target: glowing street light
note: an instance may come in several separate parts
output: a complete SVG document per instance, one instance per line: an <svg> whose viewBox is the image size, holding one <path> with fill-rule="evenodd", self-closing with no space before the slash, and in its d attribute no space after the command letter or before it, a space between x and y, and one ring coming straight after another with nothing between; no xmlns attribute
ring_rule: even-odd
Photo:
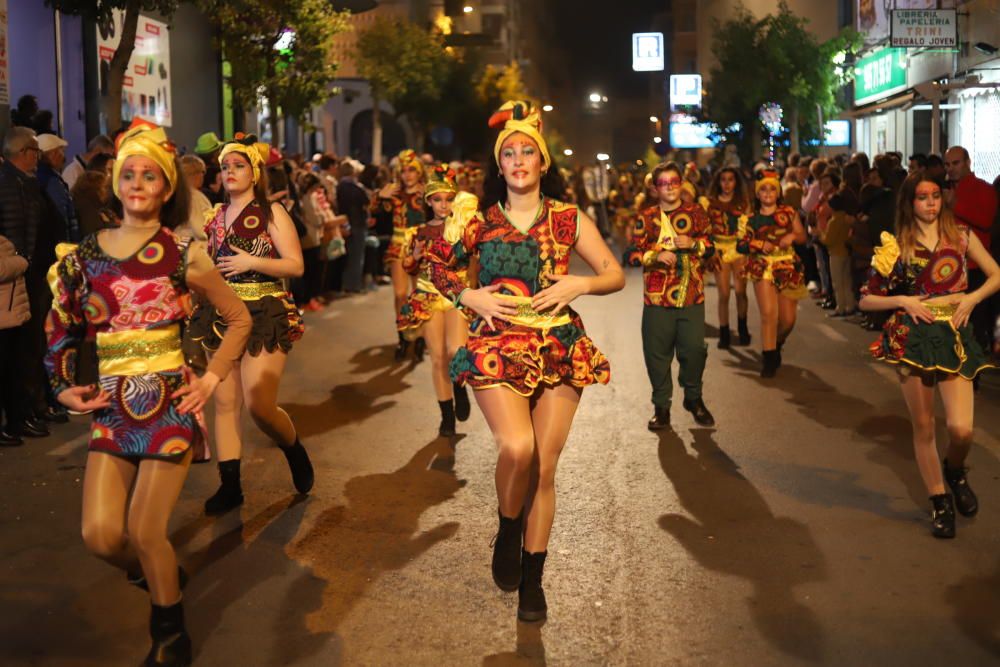
<svg viewBox="0 0 1000 667"><path fill-rule="evenodd" d="M596 158L600 161L608 161L611 157L606 153L601 152L603 153L598 153L596 154Z"/></svg>
<svg viewBox="0 0 1000 667"><path fill-rule="evenodd" d="M563 154L568 157L572 156L574 153L572 149L568 148L567 148L563 150Z"/></svg>
<svg viewBox="0 0 1000 667"><path fill-rule="evenodd" d="M554 109L553 105L549 104L545 104L542 108L544 112L550 112L554 110Z"/></svg>
<svg viewBox="0 0 1000 667"><path fill-rule="evenodd" d="M599 93L595 92L594 92L589 95L589 99L590 101L595 103L599 103L602 101L602 97Z"/></svg>
<svg viewBox="0 0 1000 667"><path fill-rule="evenodd" d="M662 139L661 137L657 136L653 138L653 142L657 144L661 143Z"/></svg>
<svg viewBox="0 0 1000 667"><path fill-rule="evenodd" d="M475 10L474 9L473 7L469 5L465 5L463 8L463 12L467 14L471 13Z"/></svg>
<svg viewBox="0 0 1000 667"><path fill-rule="evenodd" d="M653 115L652 114L649 118L650 122L653 123L657 123L659 122L659 118L657 116Z"/></svg>

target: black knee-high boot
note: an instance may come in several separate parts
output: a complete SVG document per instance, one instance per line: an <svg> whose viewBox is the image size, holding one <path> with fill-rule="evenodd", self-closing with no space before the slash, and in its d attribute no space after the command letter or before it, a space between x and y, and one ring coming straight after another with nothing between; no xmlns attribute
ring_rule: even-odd
<svg viewBox="0 0 1000 667"><path fill-rule="evenodd" d="M455 414L458 421L463 422L467 420L471 413L471 407L467 389L464 385L453 383L454 400L455 408Z"/></svg>
<svg viewBox="0 0 1000 667"><path fill-rule="evenodd" d="M152 640L152 646L144 664L148 667L182 667L192 664L192 653L191 642L185 628L182 601L173 605L167 606L152 605L150 623L150 633Z"/></svg>
<svg viewBox="0 0 1000 667"><path fill-rule="evenodd" d="M547 552L533 553L523 551L521 556L522 560L522 574L519 589L519 598L517 616L519 620L530 622L543 621L547 616L547 605L542 585L543 571Z"/></svg>
<svg viewBox="0 0 1000 667"><path fill-rule="evenodd" d="M297 436L294 444L288 447L279 446L286 459L291 472L295 489L299 494L307 494L312 489L314 482L314 471L309 456L298 437Z"/></svg>
<svg viewBox="0 0 1000 667"><path fill-rule="evenodd" d="M439 427L439 436L446 437L450 437L456 435L455 417L455 413L453 401L449 399L445 401L438 401L441 414L441 421Z"/></svg>
<svg viewBox="0 0 1000 667"><path fill-rule="evenodd" d="M205 501L205 513L211 515L222 514L242 505L244 501L241 486L241 462L239 458L220 462L218 464L221 485L215 494Z"/></svg>

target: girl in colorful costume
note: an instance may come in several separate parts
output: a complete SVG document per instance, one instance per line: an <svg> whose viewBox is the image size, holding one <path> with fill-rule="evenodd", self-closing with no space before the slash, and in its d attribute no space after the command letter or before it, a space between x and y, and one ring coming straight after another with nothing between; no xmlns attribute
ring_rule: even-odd
<svg viewBox="0 0 1000 667"><path fill-rule="evenodd" d="M731 340L729 304L731 291L735 291L738 321L738 344L742 346L750 345L751 337L747 324L748 302L745 268L747 257L737 251L737 236L740 217L750 213L750 200L743 179L736 168L726 167L716 172L709 187L708 208L713 244L717 251L709 261L709 268L714 272L718 289L719 349L730 348Z"/></svg>
<svg viewBox="0 0 1000 667"><path fill-rule="evenodd" d="M205 446L198 417L205 402L230 370L232 362L241 354L250 330L250 318L245 307L217 272L201 243L184 244L170 229L186 221L186 186L181 178L174 150L162 128L137 119L118 140L112 186L125 211L121 226L91 234L77 246L59 245L59 259L48 275L55 299L46 323L49 348L45 361L55 395L62 404L75 411L94 411L83 490L82 534L89 551L129 573L129 582L149 590L152 604L150 627L153 643L145 665L186 665L191 663L191 643L184 626L181 590L183 579L166 528L194 455ZM186 314L182 304L189 289L208 300L220 313L227 327L217 354L200 379L185 366L180 330ZM76 386L75 376L78 345L87 337L96 337L99 365L99 386Z"/></svg>
<svg viewBox="0 0 1000 667"><path fill-rule="evenodd" d="M431 280L431 255L436 244L445 239L449 247L460 239L465 226L475 213L478 205L478 199L469 193L458 193L454 171L446 165L441 165L430 172L424 195L433 216L427 223L411 229L401 264L408 274L417 276L417 286L401 309L396 325L407 340L419 334L426 340L432 363L432 376L441 414L439 435L447 437L455 435L455 420L464 421L468 419L471 408L466 387L450 380L449 364L458 349L465 344L468 334L468 321L449 299L442 296Z"/></svg>
<svg viewBox="0 0 1000 667"><path fill-rule="evenodd" d="M389 266L393 286L395 314L398 316L411 290L411 280L400 262L407 242L407 231L424 223L426 219L424 193L425 169L422 161L415 151L408 149L399 153L398 181L387 184L378 191L371 208L373 214L381 210L392 213L393 235L383 260ZM399 339L395 357L398 362L404 359L409 347L409 342L399 331ZM425 345L423 338L417 338L413 351L418 360L422 358Z"/></svg>
<svg viewBox="0 0 1000 667"><path fill-rule="evenodd" d="M476 313L467 345L458 351L451 364L452 379L474 388L477 401L497 441L499 452L495 477L499 506L499 529L494 545L492 570L495 583L505 591L519 590L518 618L529 621L545 619L547 609L542 588L542 572L555 509L555 473L584 385L609 382L610 364L586 334L579 316L567 306L580 295L613 293L624 286L624 275L593 221L575 207L550 198L549 192L563 192L541 132L541 114L526 102L507 102L490 120L490 126L501 128L494 150L496 171L487 179L479 213L468 223L460 240L452 246L439 242L435 254L442 259L431 264L434 284L442 294ZM589 278L568 274L570 255L574 248L598 275ZM478 256L480 289L468 288L457 271Z"/></svg>
<svg viewBox="0 0 1000 667"><path fill-rule="evenodd" d="M915 458L932 503L931 530L934 537L951 538L955 536L955 509L964 516L974 516L978 510L978 500L968 483L964 463L970 449L973 427L973 380L983 368L993 368L973 334L968 317L974 307L1000 289L1000 268L969 228L956 223L951 211L943 209L941 184L917 174L908 177L900 189L896 220L896 236L883 231L880 246L876 248L868 281L862 288L861 308L866 311L893 310L879 338L870 346L874 358L897 365L904 397L911 417ZM935 435L934 386L938 386L944 406L950 440L943 463L939 459ZM967 260L975 261L989 278L979 289L968 293Z"/></svg>
<svg viewBox="0 0 1000 667"><path fill-rule="evenodd" d="M302 337L305 327L291 296L284 288L280 280L303 275L303 259L298 235L287 211L279 203L268 203L265 164L269 154L268 144L257 143L254 135L240 136L224 145L218 157L229 203L216 206L205 225L209 253L230 285L247 306L253 319L253 328L244 353L215 394L215 431L221 486L205 503L206 514L220 514L243 504L240 464L242 448L241 413L245 403L256 425L278 444L289 466L295 488L301 495L311 491L314 477L311 463L288 414L277 405L278 387L291 346ZM210 354L216 354L226 325L210 305L198 303L191 319L190 336Z"/></svg>
<svg viewBox="0 0 1000 667"><path fill-rule="evenodd" d="M748 255L746 274L753 281L761 319L763 355L762 377L773 378L781 364L781 349L795 325L798 301L807 295L803 266L793 247L794 243L804 243L807 236L797 213L788 206L780 204L781 185L776 172L766 169L759 172L755 188L757 200L756 210L750 216L744 215L739 218L737 252Z"/></svg>

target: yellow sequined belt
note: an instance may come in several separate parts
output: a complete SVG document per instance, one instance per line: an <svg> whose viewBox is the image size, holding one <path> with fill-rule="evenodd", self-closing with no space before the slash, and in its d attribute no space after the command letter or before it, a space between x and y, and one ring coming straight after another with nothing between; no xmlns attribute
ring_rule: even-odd
<svg viewBox="0 0 1000 667"><path fill-rule="evenodd" d="M517 314L510 316L500 316L506 321L512 324L541 329L546 329L565 325L571 323L570 315L565 311L558 313L538 312L532 306L532 297L517 296L497 294L500 299L513 304L517 307Z"/></svg>
<svg viewBox="0 0 1000 667"><path fill-rule="evenodd" d="M713 237L713 241L717 253L723 262L728 263L732 263L743 257L737 250L737 240L735 236L727 236L723 235Z"/></svg>
<svg viewBox="0 0 1000 667"><path fill-rule="evenodd" d="M930 311L936 321L951 321L951 320L957 309L957 304L925 304Z"/></svg>
<svg viewBox="0 0 1000 667"><path fill-rule="evenodd" d="M165 328L98 333L96 338L100 374L105 376L120 375L139 375L176 369L184 365L185 361L181 348L181 339L180 328L177 324Z"/></svg>
<svg viewBox="0 0 1000 667"><path fill-rule="evenodd" d="M281 283L275 281L273 282L228 283L232 289L241 300L248 301L253 301L258 300L266 296L283 297L286 293Z"/></svg>
<svg viewBox="0 0 1000 667"><path fill-rule="evenodd" d="M406 240L407 232L407 228L394 228L393 231L391 241L392 244L400 245L404 245Z"/></svg>

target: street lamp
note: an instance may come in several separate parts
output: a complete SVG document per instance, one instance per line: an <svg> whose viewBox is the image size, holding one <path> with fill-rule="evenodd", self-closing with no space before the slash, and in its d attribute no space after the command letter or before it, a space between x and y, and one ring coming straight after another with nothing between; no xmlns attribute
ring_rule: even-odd
<svg viewBox="0 0 1000 667"><path fill-rule="evenodd" d="M601 152L603 153L597 153L596 156L597 160L602 161L606 161L610 159L610 156L606 153Z"/></svg>
<svg viewBox="0 0 1000 667"><path fill-rule="evenodd" d="M657 144L661 143L662 139L661 137L657 136L653 138L653 142Z"/></svg>
<svg viewBox="0 0 1000 667"><path fill-rule="evenodd" d="M567 148L563 150L563 154L567 157L571 157L574 153L572 149L568 148Z"/></svg>
<svg viewBox="0 0 1000 667"><path fill-rule="evenodd" d="M655 124L659 122L659 118L657 116L653 115L652 114L649 118L650 122Z"/></svg>
<svg viewBox="0 0 1000 667"><path fill-rule="evenodd" d="M599 93L595 92L594 92L589 95L589 100L594 103L599 103L602 101L602 97Z"/></svg>
<svg viewBox="0 0 1000 667"><path fill-rule="evenodd" d="M542 108L544 112L550 112L554 109L553 105L549 104L545 104Z"/></svg>
<svg viewBox="0 0 1000 667"><path fill-rule="evenodd" d="M469 5L465 5L463 8L463 12L467 14L471 13L475 10L474 9L473 7Z"/></svg>

